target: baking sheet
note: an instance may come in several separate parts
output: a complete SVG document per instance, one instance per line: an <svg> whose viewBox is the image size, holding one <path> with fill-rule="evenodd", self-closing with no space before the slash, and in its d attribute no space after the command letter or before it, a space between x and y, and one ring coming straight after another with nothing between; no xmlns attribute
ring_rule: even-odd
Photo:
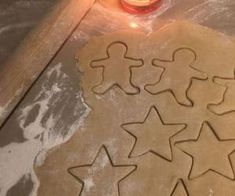
<svg viewBox="0 0 235 196"><path fill-rule="evenodd" d="M117 10L108 9L96 3L85 18L47 68L9 119L5 125L0 131L0 195L15 196L19 196L36 195L36 191L39 184L33 170L33 165L42 164L45 157L45 153L50 149L69 140L74 133L81 127L83 122L90 110L82 98L82 90L79 84L80 74L76 67L77 63L74 58L75 54L80 50L91 37L125 29L135 29L143 31L147 34L157 30L166 24L174 21L184 19L207 26L214 29L229 35L235 35L235 0L165 0L163 6L157 11L148 15L137 16L128 14Z"/></svg>

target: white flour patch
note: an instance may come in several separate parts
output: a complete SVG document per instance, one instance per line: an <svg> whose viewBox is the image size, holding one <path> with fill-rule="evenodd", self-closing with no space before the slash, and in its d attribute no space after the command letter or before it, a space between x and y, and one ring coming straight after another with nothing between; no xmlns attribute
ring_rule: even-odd
<svg viewBox="0 0 235 196"><path fill-rule="evenodd" d="M29 174L33 174L33 166L34 160L36 156L42 147L42 144L37 140L33 140L31 141L27 141L23 143L20 144L14 143L0 149L0 183L1 187L0 194L1 195L3 196L7 194L8 190L12 187L25 175Z"/></svg>
<svg viewBox="0 0 235 196"><path fill-rule="evenodd" d="M51 69L47 71L46 75L49 77L50 77L54 72L57 76L61 74L65 75L65 73L61 73L62 64L60 62L57 66L52 69Z"/></svg>
<svg viewBox="0 0 235 196"><path fill-rule="evenodd" d="M31 196L36 196L39 183L33 169L34 164L41 165L45 158L46 152L50 149L63 143L69 140L76 131L81 127L90 110L83 100L82 95L80 91L75 93L73 98L80 100L74 103L72 112L75 117L79 116L76 120L70 123L67 132L58 132L58 126L56 122L60 122L63 114L65 113L58 112L58 114L54 114L53 112L48 112L51 108L51 103L60 103L56 98L63 98L68 89L63 85L65 78L68 83L69 78L61 69L63 64L59 64L47 71L47 77L48 82L53 75L53 81L57 81L60 83L53 83L51 86L43 85L40 92L35 97L32 103L23 107L20 112L18 119L19 125L23 132L24 138L27 140L23 143L12 143L0 149L0 195L3 196L7 194L8 190L12 187L25 175L31 176L34 186ZM30 112L37 107L37 114L32 122L27 120L30 118ZM86 108L81 114L81 105ZM45 120L45 115L48 118ZM66 85L70 88L68 84ZM58 81L62 79L62 81Z"/></svg>
<svg viewBox="0 0 235 196"><path fill-rule="evenodd" d="M71 40L73 41L80 40L89 40L91 38L87 33L80 31L78 33L73 35Z"/></svg>
<svg viewBox="0 0 235 196"><path fill-rule="evenodd" d="M102 148L99 152L99 153L96 158L95 161L95 163L93 163L93 168L91 172L93 172L88 174L93 175L93 173L99 172L104 170L104 168L111 164L108 156L106 153L105 149Z"/></svg>
<svg viewBox="0 0 235 196"><path fill-rule="evenodd" d="M94 187L95 184L94 183L92 178L91 177L84 180L84 182L86 191L89 192L92 187Z"/></svg>
<svg viewBox="0 0 235 196"><path fill-rule="evenodd" d="M102 169L106 167L109 163L109 160L107 156L103 157L102 161L101 159L100 165Z"/></svg>

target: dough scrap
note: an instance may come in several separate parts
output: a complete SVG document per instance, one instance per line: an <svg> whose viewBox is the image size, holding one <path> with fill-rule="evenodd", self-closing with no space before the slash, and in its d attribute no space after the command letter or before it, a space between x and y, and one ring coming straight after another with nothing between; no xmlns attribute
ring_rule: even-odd
<svg viewBox="0 0 235 196"><path fill-rule="evenodd" d="M183 21L177 21L148 36L140 32L124 31L93 38L77 55L79 70L83 73L81 81L85 102L92 109L83 126L67 143L62 145L48 156L43 166L35 169L40 181L38 196L86 195L119 196L179 196L219 196L223 195L231 196L235 194L234 168L235 164L235 155L231 144L235 139L235 122L234 101L229 97L235 97L233 91L234 78L235 46L234 40L230 37L201 26ZM216 154L218 159L229 153L228 162L216 161L214 156L208 156L212 151ZM209 140L222 147L219 148L206 148ZM209 158L198 163L195 154ZM198 145L199 136L204 136L203 145ZM205 172L203 161L213 172ZM190 176L193 170L197 174L195 179ZM156 113L146 123L151 112ZM114 169L120 170L118 177ZM138 141L142 141L137 150ZM106 167L107 160L109 164L108 171ZM84 173L85 165L89 168ZM137 142L133 147L134 138ZM214 136L215 141L208 136ZM94 168L92 163L96 163Z"/></svg>

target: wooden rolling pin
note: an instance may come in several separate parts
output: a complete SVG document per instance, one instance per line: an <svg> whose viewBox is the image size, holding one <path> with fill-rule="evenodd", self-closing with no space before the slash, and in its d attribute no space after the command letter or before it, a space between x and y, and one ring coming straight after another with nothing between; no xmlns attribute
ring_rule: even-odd
<svg viewBox="0 0 235 196"><path fill-rule="evenodd" d="M4 67L0 71L0 128L17 105L22 99L34 82L44 70L51 60L74 30L95 2L95 0L61 0L55 7L51 13L33 30L21 44L14 54L11 57L2 67Z"/></svg>

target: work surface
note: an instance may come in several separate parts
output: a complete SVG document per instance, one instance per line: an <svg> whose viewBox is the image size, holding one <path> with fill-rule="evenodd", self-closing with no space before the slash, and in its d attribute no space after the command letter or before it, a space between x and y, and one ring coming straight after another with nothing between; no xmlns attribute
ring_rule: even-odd
<svg viewBox="0 0 235 196"><path fill-rule="evenodd" d="M0 167L4 175L0 175L0 186L3 193L9 196L20 196L29 195L33 190L34 186L37 182L33 172L33 164L37 155L40 151L49 149L68 140L79 127L89 111L83 101L82 94L79 83L79 73L76 68L76 62L74 57L77 52L92 36L129 28L137 23L137 28L148 33L158 30L164 24L173 20L180 19L186 19L209 27L229 35L235 35L235 29L234 25L235 19L235 2L232 0L223 1L201 0L173 0L171 3L167 4L159 11L150 16L136 17L113 12L105 9L97 4L92 9L48 67L46 71L42 74L24 99L4 125L0 132L0 162L5 164ZM38 158L37 163L43 159L42 156ZM2 59L9 55L9 51L6 54Z"/></svg>
<svg viewBox="0 0 235 196"><path fill-rule="evenodd" d="M34 0L30 1L26 0L1 0L0 3L0 70L3 63L12 53L23 39L24 39L27 34L41 19L50 9L57 1L55 0Z"/></svg>

